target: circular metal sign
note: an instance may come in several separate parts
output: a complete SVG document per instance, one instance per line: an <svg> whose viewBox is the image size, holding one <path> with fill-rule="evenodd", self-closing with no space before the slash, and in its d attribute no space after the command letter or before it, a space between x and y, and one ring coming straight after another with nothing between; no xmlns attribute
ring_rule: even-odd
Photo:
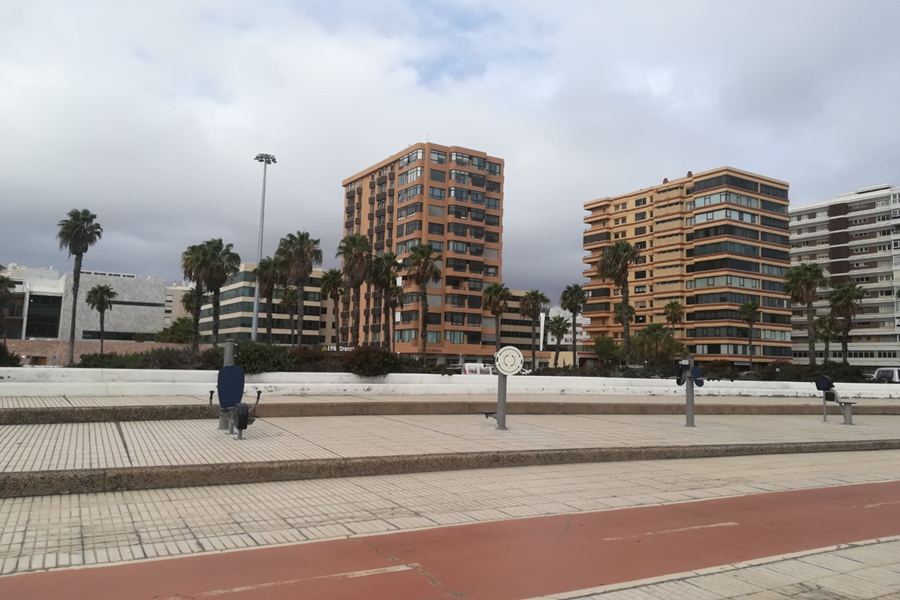
<svg viewBox="0 0 900 600"><path fill-rule="evenodd" d="M498 371L504 375L515 375L523 368L524 360L522 353L518 348L512 346L508 346L500 349L495 356L495 365Z"/></svg>

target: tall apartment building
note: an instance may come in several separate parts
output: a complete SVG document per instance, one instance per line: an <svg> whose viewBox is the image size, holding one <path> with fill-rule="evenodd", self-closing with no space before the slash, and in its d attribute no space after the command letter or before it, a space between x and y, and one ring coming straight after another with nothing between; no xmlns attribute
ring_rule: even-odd
<svg viewBox="0 0 900 600"><path fill-rule="evenodd" d="M598 276L597 267L603 249L618 240L627 240L643 250L640 264L633 268L630 281L631 302L635 312L632 334L650 323L665 324L664 306L675 299L685 307L685 320L676 330L676 336L699 362L726 360L740 366L748 365L748 326L740 319L740 307L750 300L760 303L760 320L754 328L754 364L791 359L791 315L788 298L783 288L783 278L789 266L788 183L726 166L675 180L619 196L603 198L586 203L588 229L584 233L584 245L589 297L584 315L592 320L588 330L592 337L609 336L620 340L623 326L614 320L614 306L619 302L620 290Z"/></svg>
<svg viewBox="0 0 900 600"><path fill-rule="evenodd" d="M219 338L220 343L225 339L250 340L252 331L253 301L255 289L252 273L256 267L256 263L241 263L239 272L230 278L221 291ZM302 344L310 346L319 346L335 344L333 305L332 301L322 297L319 288L323 271L315 268L305 289L303 331ZM273 302L273 344L292 345L291 335L296 336L296 311L281 305L281 290L276 290ZM200 331L202 343L211 343L212 329L212 306L210 302L201 308ZM261 298L258 326L258 341L266 342L267 315L265 298Z"/></svg>
<svg viewBox="0 0 900 600"><path fill-rule="evenodd" d="M851 279L867 290L867 297L863 300L861 313L855 319L848 348L850 363L862 367L898 366L900 348L900 304L896 296L900 279L900 186L879 185L840 195L827 201L792 208L790 212L791 264L818 263L829 278L830 286ZM806 365L809 361L805 306L793 306L793 354L795 362ZM818 314L828 314L827 289L821 289L815 306ZM840 342L832 342L829 360L842 361ZM816 351L819 363L824 360L824 342L817 342Z"/></svg>
<svg viewBox="0 0 900 600"><path fill-rule="evenodd" d="M406 293L395 327L396 352L417 356L421 350L419 318L428 318L428 357L439 361L478 360L493 355L497 323L482 307L483 286L502 281L502 232L504 161L477 150L419 142L344 180L344 214L343 235L364 234L371 240L375 256L392 250L403 263L417 244L430 243L443 257L441 282L429 284L428 315L421 315L417 287L404 276L401 281ZM359 343L377 345L381 343L381 297L378 291L363 289ZM343 300L341 338L345 342L350 340L350 297Z"/></svg>

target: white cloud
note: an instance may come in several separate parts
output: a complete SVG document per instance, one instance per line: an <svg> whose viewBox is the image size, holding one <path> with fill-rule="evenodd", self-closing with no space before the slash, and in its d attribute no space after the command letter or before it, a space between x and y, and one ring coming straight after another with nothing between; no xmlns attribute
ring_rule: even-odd
<svg viewBox="0 0 900 600"><path fill-rule="evenodd" d="M37 1L0 6L0 263L62 264L54 242L55 224L69 208L87 206L96 212L108 235L86 258L87 267L177 277L179 254L188 244L220 235L254 260L260 176L256 152L276 153L280 162L270 171L266 247L270 253L283 233L304 228L320 238L329 258L341 232L341 179L423 138L482 149L507 159L504 280L513 288L540 287L555 297L566 283L580 281L583 202L727 163L791 181L794 201L811 202L848 189L898 179L898 39L890 27L900 16L900 6L892 2L614 2L477 2L473 0L293 2L186 1L69 3Z"/></svg>

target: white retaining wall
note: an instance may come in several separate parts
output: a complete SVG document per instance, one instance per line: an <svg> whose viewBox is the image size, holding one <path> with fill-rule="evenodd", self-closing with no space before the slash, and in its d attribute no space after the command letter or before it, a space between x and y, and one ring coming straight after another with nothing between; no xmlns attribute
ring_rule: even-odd
<svg viewBox="0 0 900 600"><path fill-rule="evenodd" d="M40 368L0 368L0 396L121 396L145 396L206 395L215 388L216 371ZM247 376L247 393L260 389L267 395L300 395L323 396L354 395L478 395L497 394L497 377L489 375L454 375L392 374L382 378L361 378L345 373L272 373ZM684 396L684 388L678 387L673 379L651 379L515 376L509 378L509 394L570 395ZM729 381L708 381L704 387L697 389L697 396L736 396L821 398L812 383ZM900 384L837 384L837 388L844 398L900 398Z"/></svg>

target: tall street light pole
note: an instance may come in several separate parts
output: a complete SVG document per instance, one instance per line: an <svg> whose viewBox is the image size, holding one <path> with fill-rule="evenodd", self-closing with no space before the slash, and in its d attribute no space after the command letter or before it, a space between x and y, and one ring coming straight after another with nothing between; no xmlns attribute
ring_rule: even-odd
<svg viewBox="0 0 900 600"><path fill-rule="evenodd" d="M276 159L274 155L268 154L259 154L255 157L255 161L262 162L264 166L260 215L259 226L257 268L262 261L263 243L265 204L267 168L268 164L276 164ZM260 288L258 280L255 285L251 335L251 340L256 342L258 333L258 321L260 298Z"/></svg>

